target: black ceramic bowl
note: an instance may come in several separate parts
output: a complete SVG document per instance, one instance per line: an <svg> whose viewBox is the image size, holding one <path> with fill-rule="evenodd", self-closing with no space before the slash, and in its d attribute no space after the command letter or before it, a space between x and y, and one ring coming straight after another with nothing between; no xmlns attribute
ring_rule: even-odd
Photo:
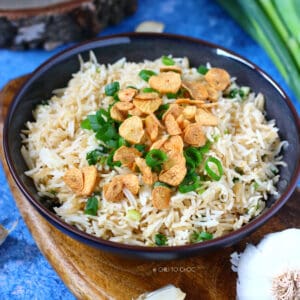
<svg viewBox="0 0 300 300"><path fill-rule="evenodd" d="M287 96L269 76L256 66L238 55L221 47L196 39L181 36L161 34L141 34L133 33L102 38L78 45L60 53L49 60L37 69L23 86L14 99L10 107L4 128L4 149L7 162L16 183L26 197L37 210L51 223L63 232L84 243L121 255L151 259L173 259L202 253L219 248L232 245L248 235L259 227L269 219L285 204L296 185L299 172L299 120L296 112ZM242 228L222 237L209 241L191 245L171 247L144 247L127 245L108 241L85 233L66 223L53 213L48 203L40 199L31 179L25 176L24 172L27 168L20 152L21 145L20 132L24 127L25 122L32 119L32 111L36 105L45 99L50 98L53 90L65 86L73 73L79 70L78 53L87 61L90 50L93 50L100 63L112 63L125 56L130 61L138 62L147 59L154 59L166 54L172 54L176 57L188 56L193 67L210 61L211 65L227 69L232 76L237 77L240 84L249 86L256 92L261 92L265 95L266 101L265 107L268 119L275 119L281 139L288 141L289 146L283 153L283 159L289 166L281 169L278 187L281 197L275 201L273 198L268 199L267 206L263 213Z"/></svg>

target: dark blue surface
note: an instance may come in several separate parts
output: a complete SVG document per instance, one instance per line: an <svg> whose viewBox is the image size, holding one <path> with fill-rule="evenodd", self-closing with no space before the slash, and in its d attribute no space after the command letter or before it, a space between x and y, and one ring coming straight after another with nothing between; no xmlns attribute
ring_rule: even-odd
<svg viewBox="0 0 300 300"><path fill-rule="evenodd" d="M176 33L203 39L226 47L244 56L258 65L276 80L292 99L299 113L300 107L293 95L284 82L281 76L262 48L245 33L238 26L213 0L195 0L191 1L171 0L159 1L141 0L136 14L115 27L111 27L102 32L100 36L123 32L133 31L138 24L145 20L154 20L163 22L165 26L165 32ZM75 299L40 252L20 216L8 187L2 167L0 167L0 224L9 227L15 220L19 220L18 226L0 248L0 299ZM6 50L0 50L0 87L4 86L8 80L32 71L40 64L65 47L49 52L35 50L24 52L17 52Z"/></svg>

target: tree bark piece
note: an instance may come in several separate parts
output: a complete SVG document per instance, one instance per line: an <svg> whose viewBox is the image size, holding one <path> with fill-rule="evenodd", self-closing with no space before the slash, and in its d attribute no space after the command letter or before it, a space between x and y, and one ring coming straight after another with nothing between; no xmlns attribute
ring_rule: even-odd
<svg viewBox="0 0 300 300"><path fill-rule="evenodd" d="M7 0L1 1L0 8L0 48L24 49L39 48L50 50L62 44L74 41L78 41L94 37L104 28L109 25L118 23L125 17L135 12L137 7L137 0L45 0L39 1L35 0L27 1L16 1Z"/></svg>

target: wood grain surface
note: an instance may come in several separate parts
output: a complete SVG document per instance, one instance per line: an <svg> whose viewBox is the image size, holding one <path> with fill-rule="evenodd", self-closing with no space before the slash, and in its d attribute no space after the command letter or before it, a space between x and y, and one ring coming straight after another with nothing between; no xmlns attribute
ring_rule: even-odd
<svg viewBox="0 0 300 300"><path fill-rule="evenodd" d="M124 259L90 247L76 241L62 233L43 219L24 197L14 183L4 159L2 144L2 128L8 105L16 92L26 77L24 76L8 83L0 94L1 120L0 119L1 155L2 162L12 192L17 205L40 250L44 255L70 290L78 299L115 299L120 300L135 299L139 294L159 288L170 283L182 289L187 295L186 300L219 300L230 300L235 299L236 274L231 271L230 254L235 251L243 251L247 242L256 243L266 234L292 227L300 227L300 207L299 203L300 191L296 191L286 205L281 209L279 213L270 220L261 228L242 242L232 247L226 248L210 254L180 260L165 262L156 262Z"/></svg>

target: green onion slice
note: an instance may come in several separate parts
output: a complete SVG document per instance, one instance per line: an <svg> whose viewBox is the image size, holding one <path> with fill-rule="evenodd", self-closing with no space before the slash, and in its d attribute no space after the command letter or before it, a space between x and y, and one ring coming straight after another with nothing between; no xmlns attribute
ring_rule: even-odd
<svg viewBox="0 0 300 300"><path fill-rule="evenodd" d="M113 82L105 86L105 95L109 96L113 96L119 91L120 87L120 86L118 81L114 82Z"/></svg>
<svg viewBox="0 0 300 300"><path fill-rule="evenodd" d="M141 216L140 212L134 209L129 209L131 210L128 210L126 215L127 217L128 218L134 221L140 221L141 217Z"/></svg>
<svg viewBox="0 0 300 300"><path fill-rule="evenodd" d="M157 75L154 71L150 70L143 69L145 70L141 70L139 73L140 78L141 78L146 81L148 82L151 76L156 75Z"/></svg>
<svg viewBox="0 0 300 300"><path fill-rule="evenodd" d="M161 164L167 160L167 156L165 152L162 151L157 149L152 149L154 150L149 151L146 156L145 158L146 164L154 170L156 169L160 170L161 168Z"/></svg>
<svg viewBox="0 0 300 300"><path fill-rule="evenodd" d="M162 63L165 65L170 66L175 64L175 61L171 58L167 56L162 56Z"/></svg>
<svg viewBox="0 0 300 300"><path fill-rule="evenodd" d="M142 92L145 93L154 93L152 92L158 93L158 91L150 87L146 87L142 89Z"/></svg>
<svg viewBox="0 0 300 300"><path fill-rule="evenodd" d="M181 183L179 184L178 189L180 193L185 193L189 192L194 191L200 186L200 180L198 175L194 172L189 172L185 177Z"/></svg>
<svg viewBox="0 0 300 300"><path fill-rule="evenodd" d="M155 244L158 246L163 246L167 244L167 237L163 234L159 234L161 233L155 235Z"/></svg>
<svg viewBox="0 0 300 300"><path fill-rule="evenodd" d="M201 150L201 149L194 147L189 147L184 151L184 155L187 161L189 160L193 162L195 167L198 167L202 161L203 160L203 156Z"/></svg>
<svg viewBox="0 0 300 300"><path fill-rule="evenodd" d="M153 186L154 187L163 186L164 187L168 187L169 189L169 185L165 183L158 181L156 181Z"/></svg>
<svg viewBox="0 0 300 300"><path fill-rule="evenodd" d="M89 198L88 198L85 208L84 213L90 215L96 216L97 215L98 207L98 199L94 196Z"/></svg>
<svg viewBox="0 0 300 300"><path fill-rule="evenodd" d="M223 168L221 163L217 158L210 156L206 161L204 167L208 175L211 179L215 181L219 181L221 178L223 174ZM209 164L213 164L217 167L218 171L218 174L214 172L211 168Z"/></svg>
<svg viewBox="0 0 300 300"><path fill-rule="evenodd" d="M208 71L208 67L207 69L204 65L200 65L197 70L198 72L199 73L203 75L205 75Z"/></svg>
<svg viewBox="0 0 300 300"><path fill-rule="evenodd" d="M191 235L190 241L193 243L202 242L207 240L211 240L213 237L214 236L210 233L204 231L200 232L198 232L194 231Z"/></svg>

